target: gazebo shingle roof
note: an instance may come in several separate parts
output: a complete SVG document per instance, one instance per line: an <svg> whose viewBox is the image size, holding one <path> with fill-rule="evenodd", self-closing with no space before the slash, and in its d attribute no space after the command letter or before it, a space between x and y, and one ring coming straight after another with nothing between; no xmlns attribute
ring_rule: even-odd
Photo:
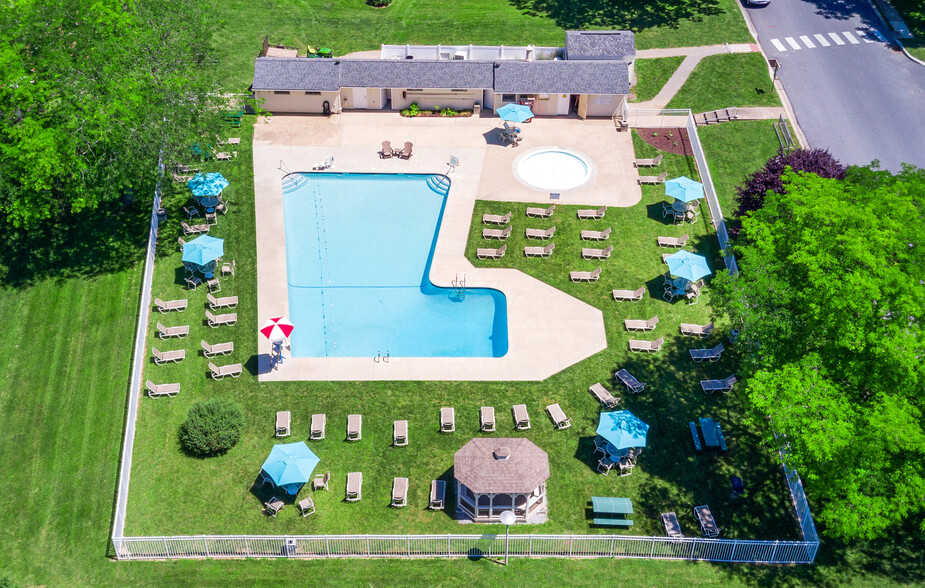
<svg viewBox="0 0 925 588"><path fill-rule="evenodd" d="M473 438L456 453L454 459L454 478L476 493L530 493L551 477L547 453L530 441L522 438ZM510 454L506 459L499 459L499 454L503 454L505 449Z"/></svg>
<svg viewBox="0 0 925 588"><path fill-rule="evenodd" d="M570 60L580 59L595 60L620 60L627 56L634 56L636 52L635 48L634 33L630 31L566 31L566 58Z"/></svg>

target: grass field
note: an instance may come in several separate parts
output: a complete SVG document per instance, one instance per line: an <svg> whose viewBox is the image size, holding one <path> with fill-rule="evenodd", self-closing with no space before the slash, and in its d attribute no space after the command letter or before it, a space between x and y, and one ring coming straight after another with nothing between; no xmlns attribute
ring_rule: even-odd
<svg viewBox="0 0 925 588"><path fill-rule="evenodd" d="M742 54L723 54L706 57L697 65L686 82L668 104L667 108L689 108L696 113L722 108L737 107L781 106L780 100L767 73L767 66L760 53L746 53Z"/></svg>
<svg viewBox="0 0 925 588"><path fill-rule="evenodd" d="M653 99L676 70L684 59L684 56L643 59L636 59L634 67L638 82L634 89L636 97L629 102L640 102Z"/></svg>
<svg viewBox="0 0 925 588"><path fill-rule="evenodd" d="M265 1L258 4L244 0L229 0L215 5L223 26L213 39L220 58L216 73L227 91L243 92L253 80L253 60L259 53L264 35L269 34L270 42L299 48L303 53L308 46L331 48L337 56L356 51L378 49L383 44L458 44L563 46L565 29L631 29L636 31L636 48L677 47L752 41L735 0L708 0L704 2L678 2L669 6L650 0L644 2L593 0L570 2L563 0L461 0L450 5L434 0L397 0L388 8L374 9L361 0L295 0L288 2Z"/></svg>

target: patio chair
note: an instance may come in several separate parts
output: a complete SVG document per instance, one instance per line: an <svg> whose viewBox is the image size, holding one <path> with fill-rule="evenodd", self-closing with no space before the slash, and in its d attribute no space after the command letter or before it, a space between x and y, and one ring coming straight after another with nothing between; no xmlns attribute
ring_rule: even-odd
<svg viewBox="0 0 925 588"><path fill-rule="evenodd" d="M209 366L213 380L222 380L224 377L229 376L233 378L238 378L243 372L243 367L241 363L231 364L223 366L217 366L210 362L209 361Z"/></svg>
<svg viewBox="0 0 925 588"><path fill-rule="evenodd" d="M405 142L402 150L396 155L401 159L408 160L412 155L413 146L412 142Z"/></svg>
<svg viewBox="0 0 925 588"><path fill-rule="evenodd" d="M213 315L209 310L205 312L209 327L215 328L224 325L232 326L236 324L237 320L237 313L229 313L217 315Z"/></svg>
<svg viewBox="0 0 925 588"><path fill-rule="evenodd" d="M570 422L570 418L568 418L557 402L546 407L547 414L553 423L555 429L559 430L569 428L571 423Z"/></svg>
<svg viewBox="0 0 925 588"><path fill-rule="evenodd" d="M291 435L291 411L279 411L276 413L275 436L278 438L286 437Z"/></svg>
<svg viewBox="0 0 925 588"><path fill-rule="evenodd" d="M495 414L494 407L490 406L482 406L479 411L480 419L480 430L483 432L495 432Z"/></svg>
<svg viewBox="0 0 925 588"><path fill-rule="evenodd" d="M600 453L603 455L608 455L607 448L608 442L600 436L598 434L594 439L595 450L593 454Z"/></svg>
<svg viewBox="0 0 925 588"><path fill-rule="evenodd" d="M659 247L683 247L687 242L690 236L686 234L678 238L659 236L657 240Z"/></svg>
<svg viewBox="0 0 925 588"><path fill-rule="evenodd" d="M718 527L712 514L708 506L704 505L694 507L694 514L698 521L699 522L702 534L706 537L718 537L721 531Z"/></svg>
<svg viewBox="0 0 925 588"><path fill-rule="evenodd" d="M603 387L601 383L596 383L589 388L589 392L597 399L600 404L608 408L612 408L616 406L621 399L612 395L610 391Z"/></svg>
<svg viewBox="0 0 925 588"><path fill-rule="evenodd" d="M229 161L237 157L237 151L232 151L230 152L217 152L213 155L217 161Z"/></svg>
<svg viewBox="0 0 925 588"><path fill-rule="evenodd" d="M482 234L483 239L491 239L495 238L501 240L506 240L511 234L512 230L513 229L509 226L503 229L483 229Z"/></svg>
<svg viewBox="0 0 925 588"><path fill-rule="evenodd" d="M234 342L228 342L211 345L204 340L201 340L201 348L202 346L204 356L211 358L220 355L224 355L232 353L234 350Z"/></svg>
<svg viewBox="0 0 925 588"><path fill-rule="evenodd" d="M589 248L582 248L582 257L585 259L608 259L613 251L613 246L609 246L603 249Z"/></svg>
<svg viewBox="0 0 925 588"><path fill-rule="evenodd" d="M543 229L535 229L527 228L525 231L525 237L532 239L537 239L546 240L550 239L554 236L556 228L555 226L545 230Z"/></svg>
<svg viewBox="0 0 925 588"><path fill-rule="evenodd" d="M184 213L188 216L188 220L192 220L192 218L200 216L201 213L199 211L195 206L184 206L183 209Z"/></svg>
<svg viewBox="0 0 925 588"><path fill-rule="evenodd" d="M195 276L189 276L184 278L187 288L191 290L196 290L197 286L202 284L202 280Z"/></svg>
<svg viewBox="0 0 925 588"><path fill-rule="evenodd" d="M331 476L329 471L324 474L317 474L313 477L312 482L312 487L313 491L320 489L329 490L329 483Z"/></svg>
<svg viewBox="0 0 925 588"><path fill-rule="evenodd" d="M439 431L442 433L451 433L455 431L455 409L451 407L441 407L440 412L440 427Z"/></svg>
<svg viewBox="0 0 925 588"><path fill-rule="evenodd" d="M167 339L172 337L183 338L189 334L189 326L187 325L182 326L166 327L158 321L156 325L160 339Z"/></svg>
<svg viewBox="0 0 925 588"><path fill-rule="evenodd" d="M347 434L346 441L358 441L362 439L362 415L358 414L348 415L347 428Z"/></svg>
<svg viewBox="0 0 925 588"><path fill-rule="evenodd" d="M354 502L362 499L362 472L352 472L347 475L346 494L345 500L349 502Z"/></svg>
<svg viewBox="0 0 925 588"><path fill-rule="evenodd" d="M634 467L635 467L635 459L622 458L617 463L620 472L620 476L622 477L631 475Z"/></svg>
<svg viewBox="0 0 925 588"><path fill-rule="evenodd" d="M236 260L232 260L231 264L226 262L222 264L221 269L221 275L225 275L229 274L233 277L235 274Z"/></svg>
<svg viewBox="0 0 925 588"><path fill-rule="evenodd" d="M156 297L155 296L154 302L159 312L164 313L171 311L175 311L182 312L186 310L188 305L188 299L179 299L167 301L166 302Z"/></svg>
<svg viewBox="0 0 925 588"><path fill-rule="evenodd" d="M520 431L531 429L530 421L526 405L524 404L519 404L512 407L512 412L515 430Z"/></svg>
<svg viewBox="0 0 925 588"><path fill-rule="evenodd" d="M684 323L680 323L680 331L682 335L689 336L697 336L703 338L708 337L714 331L714 323L711 322L705 325L690 324Z"/></svg>
<svg viewBox="0 0 925 588"><path fill-rule="evenodd" d="M659 184L664 183L667 177L667 172L663 172L657 176L639 176L638 181L639 184Z"/></svg>
<svg viewBox="0 0 925 588"><path fill-rule="evenodd" d="M517 134L521 133L521 128L511 125L508 124L508 121L502 121L503 123L503 127L505 131L510 133Z"/></svg>
<svg viewBox="0 0 925 588"><path fill-rule="evenodd" d="M590 230L581 230L581 240L607 240L612 232L612 228L608 227L602 231Z"/></svg>
<svg viewBox="0 0 925 588"><path fill-rule="evenodd" d="M149 397L153 398L161 396L176 397L180 390L180 383L159 384L155 384L150 380L146 380L146 387Z"/></svg>
<svg viewBox="0 0 925 588"><path fill-rule="evenodd" d="M634 159L634 167L654 166L658 166L662 160L664 154L660 153L654 158L650 158Z"/></svg>
<svg viewBox="0 0 925 588"><path fill-rule="evenodd" d="M648 320L630 319L624 320L626 331L649 331L654 330L659 321L658 316L654 316Z"/></svg>
<svg viewBox="0 0 925 588"><path fill-rule="evenodd" d="M483 224L491 224L506 225L510 221L512 214L511 212L508 212L503 215L487 214L483 214L482 220Z"/></svg>
<svg viewBox="0 0 925 588"><path fill-rule="evenodd" d="M392 158L394 154L390 141L386 140L381 143L380 159L385 159Z"/></svg>
<svg viewBox="0 0 925 588"><path fill-rule="evenodd" d="M390 506L398 508L407 506L407 496L409 481L407 477L395 477L393 481L392 493Z"/></svg>
<svg viewBox="0 0 925 588"><path fill-rule="evenodd" d="M668 258L672 256L674 254L661 254L662 262L663 263L667 264L668 262Z"/></svg>
<svg viewBox="0 0 925 588"><path fill-rule="evenodd" d="M297 507L302 517L304 517L315 513L315 506L312 497L307 497L297 503Z"/></svg>
<svg viewBox="0 0 925 588"><path fill-rule="evenodd" d="M733 475L729 477L730 479L732 490L730 498L734 498L745 495L745 487L743 482L741 478L737 476Z"/></svg>
<svg viewBox="0 0 925 588"><path fill-rule="evenodd" d="M186 242L182 237L178 237L178 241L179 251L182 252Z"/></svg>
<svg viewBox="0 0 925 588"><path fill-rule="evenodd" d="M632 394L642 392L647 384L648 383L640 382L636 378L625 369L619 369L615 374L615 378L621 382L622 384L626 386L628 392Z"/></svg>
<svg viewBox="0 0 925 588"><path fill-rule="evenodd" d="M238 296L232 296L216 298L210 293L206 295L209 305L212 310L217 310L223 308L235 308L238 303Z"/></svg>
<svg viewBox="0 0 925 588"><path fill-rule="evenodd" d="M540 257L547 258L551 257L555 247L555 243L551 243L545 247L534 247L528 246L524 248L524 255L527 257Z"/></svg>
<svg viewBox="0 0 925 588"><path fill-rule="evenodd" d="M431 484L429 504L428 508L434 510L439 510L443 509L445 504L446 482L443 480L433 480Z"/></svg>
<svg viewBox="0 0 925 588"><path fill-rule="evenodd" d="M719 391L728 392L732 390L733 386L737 381L736 376L733 374L722 380L704 380L700 381L703 391L708 394L711 394L715 391Z"/></svg>
<svg viewBox="0 0 925 588"><path fill-rule="evenodd" d="M711 349L691 349L690 353L693 360L698 363L707 360L714 362L720 359L724 349L723 343L721 342Z"/></svg>
<svg viewBox="0 0 925 588"><path fill-rule="evenodd" d="M170 362L181 362L185 357L185 351L184 349L161 352L152 346L152 352L156 365L163 365Z"/></svg>
<svg viewBox="0 0 925 588"><path fill-rule="evenodd" d="M264 503L265 511L269 517L270 516L277 517L277 515L284 506L284 502L275 496L272 496L268 501Z"/></svg>
<svg viewBox="0 0 925 588"><path fill-rule="evenodd" d="M326 420L326 414L312 414L310 429L310 440L322 440L325 438Z"/></svg>
<svg viewBox="0 0 925 588"><path fill-rule="evenodd" d="M636 352L643 352L654 353L659 351L664 341L663 336L653 341L641 340L637 340L629 339L629 350Z"/></svg>
<svg viewBox="0 0 925 588"><path fill-rule="evenodd" d="M207 210L204 216L207 223L211 225L217 224L217 214L214 210L211 213Z"/></svg>
<svg viewBox="0 0 925 588"><path fill-rule="evenodd" d="M577 212L577 216L579 219L590 220L594 220L604 218L607 208L605 205L597 209L579 209Z"/></svg>
<svg viewBox="0 0 925 588"><path fill-rule="evenodd" d="M228 208L227 204L224 202L220 202L214 207L216 213L221 213L222 215L226 215L229 209Z"/></svg>
<svg viewBox="0 0 925 588"><path fill-rule="evenodd" d="M547 208L543 208L529 207L526 210L526 216L530 217L539 218L550 218L554 213L556 206L554 204Z"/></svg>
<svg viewBox="0 0 925 588"><path fill-rule="evenodd" d="M205 233L209 232L210 225L206 224L189 225L186 221L181 221L181 226L185 235Z"/></svg>
<svg viewBox="0 0 925 588"><path fill-rule="evenodd" d="M637 302L643 299L646 289L645 287L641 287L636 290L613 290L612 292L614 300L620 300Z"/></svg>
<svg viewBox="0 0 925 588"><path fill-rule="evenodd" d="M616 463L607 455L606 455L598 461L597 471L607 476L610 470Z"/></svg>
<svg viewBox="0 0 925 588"><path fill-rule="evenodd" d="M585 271L574 271L570 272L570 278L572 282L582 282L580 281L595 282L598 280L602 270L599 267L594 270L589 272Z"/></svg>
<svg viewBox="0 0 925 588"><path fill-rule="evenodd" d="M211 293L216 293L221 291L221 287L219 279L216 276L207 280L207 284Z"/></svg>
<svg viewBox="0 0 925 588"><path fill-rule="evenodd" d="M393 427L393 446L398 447L408 446L408 420L399 420L394 422Z"/></svg>
<svg viewBox="0 0 925 588"><path fill-rule="evenodd" d="M660 518L665 529L666 535L670 538L681 538L683 537L676 513L672 512L662 513Z"/></svg>
<svg viewBox="0 0 925 588"><path fill-rule="evenodd" d="M499 259L503 258L506 252L506 243L499 248L495 249L489 248L478 248L476 254L479 259Z"/></svg>

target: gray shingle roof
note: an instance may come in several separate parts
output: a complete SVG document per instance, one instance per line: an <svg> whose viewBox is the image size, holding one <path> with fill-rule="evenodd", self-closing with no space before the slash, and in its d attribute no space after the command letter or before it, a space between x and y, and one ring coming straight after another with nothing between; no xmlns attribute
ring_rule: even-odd
<svg viewBox="0 0 925 588"><path fill-rule="evenodd" d="M284 91L288 90L325 91L339 91L338 70L335 60L329 59L307 58L258 57L255 62L255 70L253 90L258 91Z"/></svg>
<svg viewBox="0 0 925 588"><path fill-rule="evenodd" d="M340 86L345 87L413 88L452 89L488 89L492 87L492 64L487 62L465 61L386 60L340 60Z"/></svg>
<svg viewBox="0 0 925 588"><path fill-rule="evenodd" d="M550 477L550 472L547 453L525 438L473 438L456 453L454 459L454 477L467 487L475 492L484 493L508 492L513 493L529 493L536 489ZM510 454L507 459L498 459L494 453L501 448L506 448Z"/></svg>
<svg viewBox="0 0 925 588"><path fill-rule="evenodd" d="M498 93L557 93L580 94L627 94L629 90L628 64L621 61L500 61L495 69L494 89Z"/></svg>
<svg viewBox="0 0 925 588"><path fill-rule="evenodd" d="M583 59L608 59L617 60L627 56L635 55L634 33L630 31L566 31L566 55L568 60Z"/></svg>

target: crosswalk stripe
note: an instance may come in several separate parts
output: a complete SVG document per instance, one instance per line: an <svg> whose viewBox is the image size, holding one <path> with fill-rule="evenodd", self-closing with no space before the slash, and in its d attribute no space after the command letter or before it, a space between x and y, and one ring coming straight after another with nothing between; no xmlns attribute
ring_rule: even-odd
<svg viewBox="0 0 925 588"><path fill-rule="evenodd" d="M841 46L841 45L845 45L845 42L835 33L829 33L829 37L838 45Z"/></svg>
<svg viewBox="0 0 925 588"><path fill-rule="evenodd" d="M801 46L791 37L786 37L785 40L794 50L800 50Z"/></svg>
<svg viewBox="0 0 925 588"><path fill-rule="evenodd" d="M804 35L802 35L801 37L800 35L800 39L806 46L806 47L811 49L816 47L814 43L812 42L808 36Z"/></svg>
<svg viewBox="0 0 925 588"><path fill-rule="evenodd" d="M824 47L826 47L830 46L830 43L826 40L824 36L820 34L814 34L814 37L819 44Z"/></svg>
<svg viewBox="0 0 925 588"><path fill-rule="evenodd" d="M844 31L846 32L842 32L842 35L852 44L860 44L860 40L859 42L850 32Z"/></svg>
<svg viewBox="0 0 925 588"><path fill-rule="evenodd" d="M864 31L860 29L856 29L858 36L866 43L874 43L875 41L870 37L874 36L868 31Z"/></svg>
<svg viewBox="0 0 925 588"><path fill-rule="evenodd" d="M786 47L777 39L776 38L772 39L771 38L771 43L774 45L777 50L783 52L787 51Z"/></svg>

